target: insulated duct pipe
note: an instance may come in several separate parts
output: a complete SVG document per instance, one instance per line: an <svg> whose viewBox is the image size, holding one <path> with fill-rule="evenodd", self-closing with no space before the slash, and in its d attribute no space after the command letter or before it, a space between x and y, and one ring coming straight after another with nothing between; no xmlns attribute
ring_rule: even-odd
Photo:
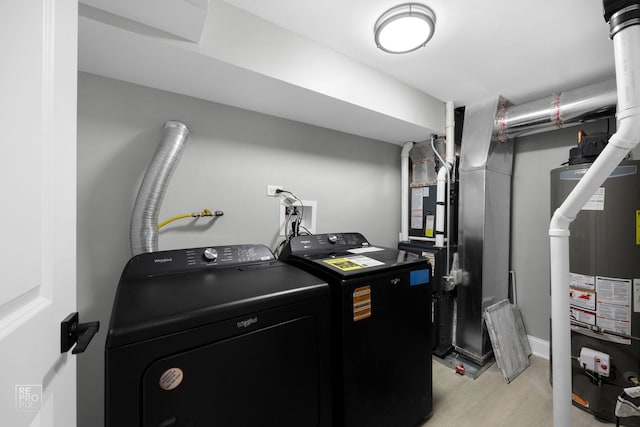
<svg viewBox="0 0 640 427"><path fill-rule="evenodd" d="M177 121L167 121L164 125L164 134L146 171L137 195L131 218L130 236L132 255L143 253L154 252L158 250L158 216L160 208L167 186L183 152L184 146L189 135L189 128L184 124Z"/></svg>
<svg viewBox="0 0 640 427"><path fill-rule="evenodd" d="M617 88L617 112L618 130L610 139L606 147L564 202L555 212L550 223L551 295L553 351L553 420L556 427L571 427L572 388L571 383L571 354L569 302L569 226L584 205L610 174L626 156L640 141L640 0L604 0L605 21L609 22L613 41Z"/></svg>
<svg viewBox="0 0 640 427"><path fill-rule="evenodd" d="M551 96L527 103L514 106L505 106L497 116L494 125L494 134L496 139L501 142L506 142L520 136L530 135L595 120L610 115L614 112L616 103L616 84L614 79L584 87L563 92L556 93Z"/></svg>
<svg viewBox="0 0 640 427"><path fill-rule="evenodd" d="M409 154L414 144L413 142L407 142L402 146L401 157L401 232L399 238L400 241L409 241Z"/></svg>

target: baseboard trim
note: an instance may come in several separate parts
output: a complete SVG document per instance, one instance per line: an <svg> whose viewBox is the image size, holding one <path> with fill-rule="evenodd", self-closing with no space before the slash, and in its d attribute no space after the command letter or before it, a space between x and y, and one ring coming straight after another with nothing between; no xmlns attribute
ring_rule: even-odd
<svg viewBox="0 0 640 427"><path fill-rule="evenodd" d="M531 349L533 355L540 357L544 359L549 360L550 356L550 342L533 336L527 335L527 336Z"/></svg>

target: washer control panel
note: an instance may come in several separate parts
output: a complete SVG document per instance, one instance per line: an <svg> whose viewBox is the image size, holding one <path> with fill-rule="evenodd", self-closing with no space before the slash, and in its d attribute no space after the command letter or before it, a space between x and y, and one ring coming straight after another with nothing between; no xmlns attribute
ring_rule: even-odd
<svg viewBox="0 0 640 427"><path fill-rule="evenodd" d="M336 251L371 246L361 233L328 233L323 234L299 236L292 238L289 243L291 253L296 254L309 253L327 251Z"/></svg>
<svg viewBox="0 0 640 427"><path fill-rule="evenodd" d="M215 246L155 252L140 254L131 259L125 271L126 276L152 275L210 268L223 268L253 263L274 261L275 257L269 248L264 245L229 245L227 246Z"/></svg>

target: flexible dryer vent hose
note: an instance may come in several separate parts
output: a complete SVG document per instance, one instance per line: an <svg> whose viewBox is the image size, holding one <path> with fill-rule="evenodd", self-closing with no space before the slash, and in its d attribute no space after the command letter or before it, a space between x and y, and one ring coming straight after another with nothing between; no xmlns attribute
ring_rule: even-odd
<svg viewBox="0 0 640 427"><path fill-rule="evenodd" d="M154 252L158 250L158 215L166 189L173 173L182 155L189 133L188 126L178 121L169 121L164 124L164 131L162 139L146 171L137 195L131 218L130 236L132 255L143 253Z"/></svg>

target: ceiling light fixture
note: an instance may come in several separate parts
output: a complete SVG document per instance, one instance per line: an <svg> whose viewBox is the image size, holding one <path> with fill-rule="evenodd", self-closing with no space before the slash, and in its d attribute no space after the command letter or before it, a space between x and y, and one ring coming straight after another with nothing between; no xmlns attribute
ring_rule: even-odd
<svg viewBox="0 0 640 427"><path fill-rule="evenodd" d="M422 4L416 3L405 3L394 7L386 11L379 17L374 26L374 34L376 46L382 50L389 53L407 53L418 49L426 45L433 35L435 28L435 14L430 8Z"/></svg>

